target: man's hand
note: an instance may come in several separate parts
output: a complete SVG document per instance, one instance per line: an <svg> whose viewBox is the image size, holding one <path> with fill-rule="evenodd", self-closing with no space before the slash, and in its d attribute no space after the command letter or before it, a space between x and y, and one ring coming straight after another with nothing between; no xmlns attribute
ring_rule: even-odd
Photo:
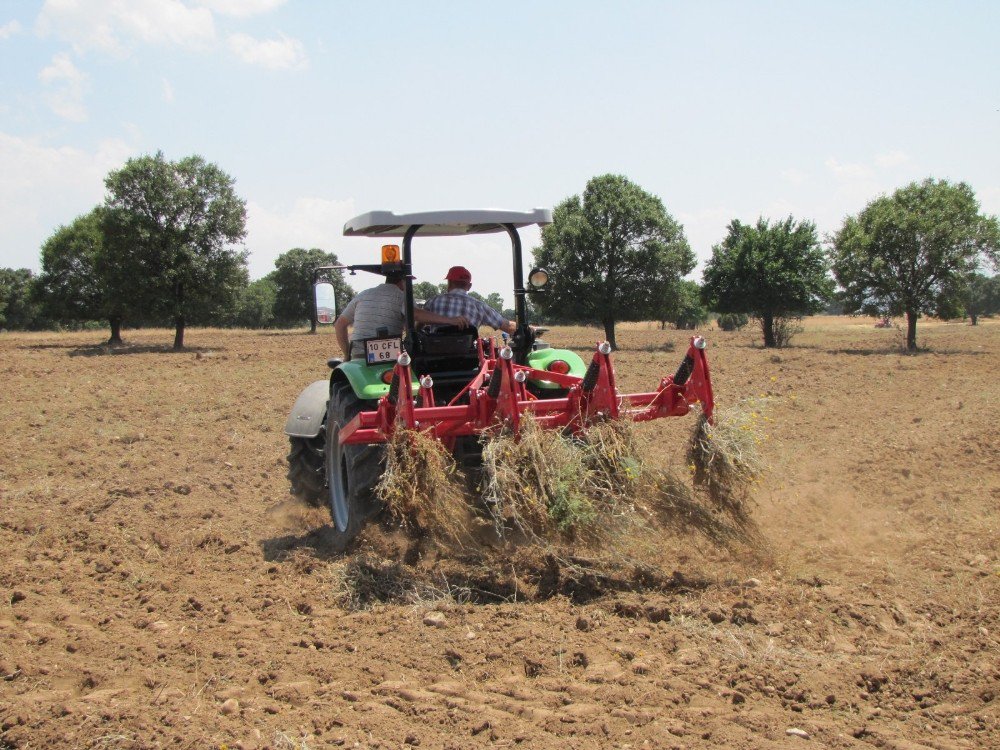
<svg viewBox="0 0 1000 750"><path fill-rule="evenodd" d="M469 320L463 316L456 316L449 319L451 325L453 325L460 329L464 329L470 326Z"/></svg>

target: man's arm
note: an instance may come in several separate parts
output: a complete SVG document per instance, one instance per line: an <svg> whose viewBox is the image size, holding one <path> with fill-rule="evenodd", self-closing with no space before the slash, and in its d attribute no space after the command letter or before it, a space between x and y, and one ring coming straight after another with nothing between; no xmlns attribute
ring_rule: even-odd
<svg viewBox="0 0 1000 750"><path fill-rule="evenodd" d="M350 342L348 336L348 327L351 322L345 315L341 314L336 320L334 324L334 328L336 335L337 341L344 355L345 360L349 360L351 356Z"/></svg>
<svg viewBox="0 0 1000 750"><path fill-rule="evenodd" d="M414 315L416 322L421 324L442 325L454 325L461 329L468 327L469 323L468 319L463 316L448 317L420 308L414 308Z"/></svg>

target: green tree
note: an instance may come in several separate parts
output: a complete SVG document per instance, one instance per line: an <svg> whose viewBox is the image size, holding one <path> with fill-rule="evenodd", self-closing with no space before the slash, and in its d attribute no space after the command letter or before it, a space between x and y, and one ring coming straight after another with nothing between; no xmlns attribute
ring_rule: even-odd
<svg viewBox="0 0 1000 750"><path fill-rule="evenodd" d="M36 278L30 269L0 268L0 328L12 330L31 330L41 327L45 321L39 306L35 301L34 289Z"/></svg>
<svg viewBox="0 0 1000 750"><path fill-rule="evenodd" d="M971 325L978 325L979 316L988 316L1000 312L1000 276L989 277L981 273L976 272L969 275L966 280L962 293L962 302L965 313L970 319Z"/></svg>
<svg viewBox="0 0 1000 750"><path fill-rule="evenodd" d="M554 281L552 291L533 297L545 318L570 322L598 322L603 325L607 340L616 348L615 326L618 321L654 318L665 294L673 294L679 278L694 269L695 260L681 227L666 211L660 199L622 176L609 174L590 179L582 196L571 196L556 207L552 224L542 230L542 246L534 249L535 265L547 268Z"/></svg>
<svg viewBox="0 0 1000 750"><path fill-rule="evenodd" d="M761 323L765 347L774 347L782 344L775 332L776 322L782 319L821 311L833 292L833 284L828 275L828 265L813 223L806 221L796 223L792 217L772 224L761 217L754 226L735 220L731 221L725 240L714 247L703 275L702 299L710 310L721 313L743 313L755 316Z"/></svg>
<svg viewBox="0 0 1000 750"><path fill-rule="evenodd" d="M1000 251L1000 224L995 217L981 215L973 190L967 184L928 179L897 190L893 195L875 198L857 216L849 217L833 239L831 256L834 274L844 291L843 297L847 311L879 315L907 315L907 350L915 351L917 319L923 314L949 316L959 307L963 281L986 258L997 264Z"/></svg>
<svg viewBox="0 0 1000 750"><path fill-rule="evenodd" d="M171 163L160 153L131 159L119 170L111 172L106 179L105 239L108 263L120 273L127 273L138 288L142 288L147 311L170 318L175 327L174 349L182 349L186 323L216 319L232 309L239 293L247 285L246 252L229 247L245 238L246 203L235 194L233 179L215 165L195 155Z"/></svg>
<svg viewBox="0 0 1000 750"><path fill-rule="evenodd" d="M413 291L414 299L426 301L441 293L440 286L428 281L421 281L413 283Z"/></svg>
<svg viewBox="0 0 1000 750"><path fill-rule="evenodd" d="M504 301L502 296L497 292L493 292L485 297L484 302L493 309L502 314L504 307Z"/></svg>
<svg viewBox="0 0 1000 750"><path fill-rule="evenodd" d="M107 320L110 328L109 344L121 344L121 329L134 285L127 282L129 275L127 266L118 259L113 263L107 259L104 238L105 209L99 206L89 213L79 216L69 225L59 227L41 248L42 271L37 284L38 298L49 319L65 323L81 323L86 321Z"/></svg>
<svg viewBox="0 0 1000 750"><path fill-rule="evenodd" d="M701 296L701 287L696 281L683 279L679 281L676 297L676 303L673 307L670 316L664 319L672 321L678 330L690 330L700 327L709 321L710 316L709 312L702 303ZM664 327L661 319L661 328Z"/></svg>
<svg viewBox="0 0 1000 750"><path fill-rule="evenodd" d="M249 283L239 296L234 313L230 321L231 325L242 328L256 329L273 328L276 324L274 309L277 293L277 287L274 281L273 273Z"/></svg>
<svg viewBox="0 0 1000 750"><path fill-rule="evenodd" d="M314 314L313 272L317 267L335 265L339 262L336 255L319 249L294 248L280 255L275 262L275 270L270 274L276 289L274 312L276 323L283 326L296 326L308 320L311 325L311 332L316 333ZM326 273L334 286L338 308L343 307L354 295L353 289L347 284L341 271Z"/></svg>

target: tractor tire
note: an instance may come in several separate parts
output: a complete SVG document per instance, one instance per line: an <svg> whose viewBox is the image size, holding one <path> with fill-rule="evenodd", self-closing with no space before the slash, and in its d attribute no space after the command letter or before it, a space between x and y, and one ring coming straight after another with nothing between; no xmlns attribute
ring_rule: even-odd
<svg viewBox="0 0 1000 750"><path fill-rule="evenodd" d="M290 437L290 451L287 458L288 462L287 477L290 483L290 494L312 506L320 507L326 502L325 450L323 433L313 438Z"/></svg>
<svg viewBox="0 0 1000 750"><path fill-rule="evenodd" d="M358 399L349 383L339 382L333 385L327 411L325 461L327 485L326 493L333 523L331 544L336 551L343 551L363 527L366 521L383 509L374 492L383 470L385 449L383 445L339 445L338 432L361 411L375 409L374 402Z"/></svg>

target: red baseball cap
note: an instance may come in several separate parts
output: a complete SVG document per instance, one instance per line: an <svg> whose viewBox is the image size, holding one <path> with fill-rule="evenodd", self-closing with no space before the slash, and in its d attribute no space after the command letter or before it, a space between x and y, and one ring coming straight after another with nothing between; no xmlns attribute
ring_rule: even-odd
<svg viewBox="0 0 1000 750"><path fill-rule="evenodd" d="M464 267L460 266L454 266L449 269L445 278L448 281L471 281L472 277L470 271Z"/></svg>

